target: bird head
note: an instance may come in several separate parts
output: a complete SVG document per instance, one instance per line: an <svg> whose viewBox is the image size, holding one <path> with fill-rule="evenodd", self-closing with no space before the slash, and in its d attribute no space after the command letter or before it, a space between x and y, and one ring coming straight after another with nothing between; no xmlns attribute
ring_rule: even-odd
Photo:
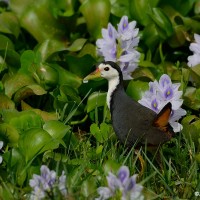
<svg viewBox="0 0 200 200"><path fill-rule="evenodd" d="M118 79L122 78L122 73L120 67L115 63L111 61L105 61L107 62L103 62L98 65L96 70L84 78L83 81L86 82L89 80L90 80L101 77L107 79L108 81L114 79Z"/></svg>

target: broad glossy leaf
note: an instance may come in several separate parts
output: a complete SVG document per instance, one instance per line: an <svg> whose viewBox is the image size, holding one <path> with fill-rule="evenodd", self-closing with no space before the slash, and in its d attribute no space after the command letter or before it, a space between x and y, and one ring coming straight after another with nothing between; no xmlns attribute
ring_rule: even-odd
<svg viewBox="0 0 200 200"><path fill-rule="evenodd" d="M11 150L4 153L4 160L8 163L9 163L11 167L13 167L17 165L19 161L20 162L23 162L24 157L23 156L21 153L18 148L12 148Z"/></svg>
<svg viewBox="0 0 200 200"><path fill-rule="evenodd" d="M90 131L92 135L93 135L98 142L102 143L104 141L102 135L102 134L99 127L96 123L93 123L90 127Z"/></svg>
<svg viewBox="0 0 200 200"><path fill-rule="evenodd" d="M34 76L34 77L37 81L40 84L46 89L44 90L49 90L55 88L59 81L59 72L54 68L47 64L43 63L44 64L41 64L37 67L36 72L33 76Z"/></svg>
<svg viewBox="0 0 200 200"><path fill-rule="evenodd" d="M106 102L106 97L107 93L103 92L105 93L101 92L96 92L92 93L88 98L87 105L87 113L91 112L93 110L98 107L103 106L105 106Z"/></svg>
<svg viewBox="0 0 200 200"><path fill-rule="evenodd" d="M134 99L136 101L140 100L144 94L149 88L148 82L145 82L137 80L138 81L131 80L129 83L128 88L127 86L127 91L126 91L128 95Z"/></svg>
<svg viewBox="0 0 200 200"><path fill-rule="evenodd" d="M95 58L96 56L96 45L95 45L91 43L89 43L87 42L83 47L80 52L79 51L78 57L89 56Z"/></svg>
<svg viewBox="0 0 200 200"><path fill-rule="evenodd" d="M194 87L187 87L185 93L183 94L184 104L190 108L191 108L195 110L199 110L200 108L200 88L198 89L197 89Z"/></svg>
<svg viewBox="0 0 200 200"><path fill-rule="evenodd" d="M14 93L21 88L27 86L27 85L31 85L35 84L35 83L32 77L23 73L18 73L16 74L15 74L9 77L6 77L4 81L5 93L7 96L11 98Z"/></svg>
<svg viewBox="0 0 200 200"><path fill-rule="evenodd" d="M191 74L192 78L191 80L198 86L200 86L200 65L197 65L193 67L190 67Z"/></svg>
<svg viewBox="0 0 200 200"><path fill-rule="evenodd" d="M20 151L25 157L26 162L30 161L32 159L37 155L42 153L43 152L48 150L52 150L59 147L59 143L52 138L48 132L40 128L31 128L23 133L20 137L19 140L19 147Z"/></svg>
<svg viewBox="0 0 200 200"><path fill-rule="evenodd" d="M58 41L60 40L48 39L47 39L37 46L37 53L38 51L41 55L42 60L43 62L47 60L52 54L57 53L64 50L67 50L68 44L68 42L64 40Z"/></svg>
<svg viewBox="0 0 200 200"><path fill-rule="evenodd" d="M35 52L31 50L27 50L23 52L20 58L21 66L20 72L21 71L22 71L26 73L32 72L36 70L36 69L39 65L41 61L41 55L39 53L35 53Z"/></svg>
<svg viewBox="0 0 200 200"><path fill-rule="evenodd" d="M11 40L7 37L1 34L0 35L0 42L1 40L0 45L0 50L5 50L9 49L14 50L14 45Z"/></svg>
<svg viewBox="0 0 200 200"><path fill-rule="evenodd" d="M95 63L96 65L96 60L89 55L88 54L86 55L82 56L84 57L80 57L69 55L67 56L66 59L70 72L71 72L83 78L92 71L92 68Z"/></svg>
<svg viewBox="0 0 200 200"><path fill-rule="evenodd" d="M12 147L15 146L17 146L19 137L19 133L17 129L12 125L7 123L1 123L0 126L0 140L4 141L7 144Z"/></svg>
<svg viewBox="0 0 200 200"><path fill-rule="evenodd" d="M184 15L185 15L192 10L192 9L194 5L195 0L191 0L187 1L183 0L175 0L177 1L171 0L167 0L169 1L162 1L162 4L167 5L169 7L171 7L179 12Z"/></svg>
<svg viewBox="0 0 200 200"><path fill-rule="evenodd" d="M27 104L23 101L21 101L21 108L24 112L24 110L29 110L34 112L41 117L44 121L57 120L58 120L58 116L57 113L55 113L43 111L42 110L33 108Z"/></svg>
<svg viewBox="0 0 200 200"><path fill-rule="evenodd" d="M65 84L69 85L74 88L78 88L82 83L82 79L77 76L69 71L65 69L58 65L51 65L51 67L55 69L58 73L59 78L58 83L60 85L65 85Z"/></svg>
<svg viewBox="0 0 200 200"><path fill-rule="evenodd" d="M37 41L41 42L45 40L50 38L54 38L56 40L60 40L64 35L64 30L65 26L57 19L54 17L50 10L51 2L47 0L42 0L38 1L30 0L29 1L25 0L11 0L10 5L11 9L15 12L20 21L21 26L27 30Z"/></svg>
<svg viewBox="0 0 200 200"><path fill-rule="evenodd" d="M11 34L13 35L17 38L19 36L20 30L19 23L17 17L13 14L15 13L9 12L2 12L0 15L0 32L5 33Z"/></svg>
<svg viewBox="0 0 200 200"><path fill-rule="evenodd" d="M192 140L196 146L197 148L199 145L199 141L198 141L200 138L200 120L197 116L193 115L191 115L184 117L184 119L182 121L183 128L182 132L188 140Z"/></svg>
<svg viewBox="0 0 200 200"><path fill-rule="evenodd" d="M4 94L2 93L0 93L0 110L3 109L14 109L15 107L15 105L13 101Z"/></svg>
<svg viewBox="0 0 200 200"><path fill-rule="evenodd" d="M186 43L188 35L187 30L185 27L186 26L180 25L176 25L178 26L174 26L174 31L173 35L169 38L168 43L172 48L175 48L183 46Z"/></svg>
<svg viewBox="0 0 200 200"><path fill-rule="evenodd" d="M30 85L20 88L14 95L14 102L20 103L19 102L22 100L30 96L35 95L43 95L47 93L40 85L34 84L35 85Z"/></svg>
<svg viewBox="0 0 200 200"><path fill-rule="evenodd" d="M42 127L43 123L43 121L41 117L34 112L29 110L25 111L21 111L21 112L14 110L5 110L1 111L1 113L2 117L4 121L4 122L8 123L14 127L15 128L22 133L25 130L27 130L34 127Z"/></svg>
<svg viewBox="0 0 200 200"><path fill-rule="evenodd" d="M95 123L93 123L90 127L90 131L93 136L95 137L98 142L102 143L108 139L109 138L109 134L111 130L111 126L106 124L107 123L102 123L101 122L100 127Z"/></svg>
<svg viewBox="0 0 200 200"><path fill-rule="evenodd" d="M81 13L82 13L86 21L87 27L90 34L95 38L101 37L101 30L102 28L107 26L109 18L111 8L110 1L108 0L87 0L83 2L80 8Z"/></svg>
<svg viewBox="0 0 200 200"><path fill-rule="evenodd" d="M155 24L156 23L151 23L146 26L145 27L142 33L142 37L146 45L152 50L155 50L153 49L157 46L161 39L160 34Z"/></svg>
<svg viewBox="0 0 200 200"><path fill-rule="evenodd" d="M61 101L61 98L66 98L67 101L72 101L77 103L78 105L81 101L81 99L79 95L77 90L73 88L69 85L61 85L60 88L60 93L61 97L59 98Z"/></svg>
<svg viewBox="0 0 200 200"><path fill-rule="evenodd" d="M151 13L151 7L149 3L149 0L139 0L141 1L133 0L129 0L129 6L131 17L132 17L139 23L145 26L145 25L149 24L150 20L149 14Z"/></svg>
<svg viewBox="0 0 200 200"><path fill-rule="evenodd" d="M168 17L163 11L161 8L152 8L152 12L150 16L151 16L152 19L159 29L158 30L162 38L163 36L164 38L162 39L165 39L172 35L173 31L173 29L172 24Z"/></svg>
<svg viewBox="0 0 200 200"><path fill-rule="evenodd" d="M122 17L124 15L128 16L129 14L129 1L127 0L123 1L125 0L111 0L111 13L116 16L118 17Z"/></svg>
<svg viewBox="0 0 200 200"><path fill-rule="evenodd" d="M83 38L79 38L73 42L66 50L74 52L79 51L82 49L87 40L88 39Z"/></svg>
<svg viewBox="0 0 200 200"><path fill-rule="evenodd" d="M5 55L5 60L8 68L9 70L9 72L14 73L16 73L20 67L20 56L15 50L11 49L6 49L1 51L0 50L0 54L4 57Z"/></svg>
<svg viewBox="0 0 200 200"><path fill-rule="evenodd" d="M43 125L43 129L47 131L53 138L57 139L61 139L68 133L71 128L69 125L65 125L65 124L59 121L52 120L47 122Z"/></svg>

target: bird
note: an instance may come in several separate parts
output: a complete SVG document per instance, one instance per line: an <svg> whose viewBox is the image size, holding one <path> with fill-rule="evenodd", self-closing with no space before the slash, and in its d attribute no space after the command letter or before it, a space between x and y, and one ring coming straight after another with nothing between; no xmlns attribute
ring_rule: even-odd
<svg viewBox="0 0 200 200"><path fill-rule="evenodd" d="M157 147L170 140L174 135L173 128L170 126L169 121L170 115L172 111L172 106L170 102L165 105L161 111L157 114L152 110L140 104L134 100L126 94L125 89L123 85L123 75L121 69L118 64L112 61L104 61L97 65L96 70L87 76L82 81L87 82L90 80L101 77L107 79L108 83L108 90L106 100L109 109L111 114L111 120L114 131L120 141L128 147L132 147L134 145L140 147L145 145L155 147Z"/></svg>

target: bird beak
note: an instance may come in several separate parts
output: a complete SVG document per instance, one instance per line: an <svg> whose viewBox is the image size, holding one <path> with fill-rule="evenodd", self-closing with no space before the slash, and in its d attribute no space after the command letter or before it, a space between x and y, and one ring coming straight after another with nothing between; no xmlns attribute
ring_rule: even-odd
<svg viewBox="0 0 200 200"><path fill-rule="evenodd" d="M97 79L95 78L100 78L101 76L101 72L99 68L96 69L96 70L87 76L83 79L83 82L86 83L90 80Z"/></svg>

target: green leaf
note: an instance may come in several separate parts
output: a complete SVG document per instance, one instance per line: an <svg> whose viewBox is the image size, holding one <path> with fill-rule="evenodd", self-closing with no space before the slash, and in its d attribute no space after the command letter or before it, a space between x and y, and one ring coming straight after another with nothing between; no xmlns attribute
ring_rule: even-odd
<svg viewBox="0 0 200 200"><path fill-rule="evenodd" d="M38 62L40 61L36 62L37 58L36 60L36 55L34 51L30 50L27 50L23 52L20 58L21 65L21 69L20 70L27 73L28 72L34 71L32 70L35 69L36 69L38 64L40 63Z"/></svg>
<svg viewBox="0 0 200 200"><path fill-rule="evenodd" d="M41 118L46 122L47 121L53 120L57 120L58 118L58 116L56 112L52 113L40 110L41 109L37 109L33 108L27 104L23 101L21 101L21 108L24 112L24 110L29 110L34 112L38 115L42 117Z"/></svg>
<svg viewBox="0 0 200 200"><path fill-rule="evenodd" d="M14 93L21 88L27 86L27 85L31 85L35 83L32 77L23 73L19 73L15 74L11 76L6 78L4 81L5 94L9 97L11 98Z"/></svg>
<svg viewBox="0 0 200 200"><path fill-rule="evenodd" d="M163 11L161 8L152 8L152 12L151 15L150 15L154 22L159 28L159 32L162 33L160 32L165 33L160 35L164 36L164 40L165 39L172 35L173 31L172 23L171 22L168 17Z"/></svg>
<svg viewBox="0 0 200 200"><path fill-rule="evenodd" d="M74 88L78 88L82 83L82 79L77 76L69 71L65 69L58 65L54 65L56 64L50 66L55 69L58 73L59 78L58 83L60 85L69 85Z"/></svg>
<svg viewBox="0 0 200 200"><path fill-rule="evenodd" d="M186 27L182 25L176 25L178 26L174 26L174 31L173 35L169 38L168 43L172 48L175 48L183 46L187 41L187 38L188 36Z"/></svg>
<svg viewBox="0 0 200 200"><path fill-rule="evenodd" d="M52 138L57 139L61 139L68 133L71 128L69 125L66 125L61 122L53 120L47 122L43 125L43 129L47 131L52 137Z"/></svg>
<svg viewBox="0 0 200 200"><path fill-rule="evenodd" d="M108 139L109 138L109 134L112 128L111 126L105 123L101 123L100 126L100 128L97 124L93 123L90 127L90 131L93 136L95 137L98 142L102 143Z"/></svg>
<svg viewBox="0 0 200 200"><path fill-rule="evenodd" d="M109 18L111 8L110 1L108 0L87 0L83 2L80 8L81 13L82 13L86 21L87 27L90 34L96 39L101 36L101 30L102 28L107 26Z"/></svg>
<svg viewBox="0 0 200 200"><path fill-rule="evenodd" d="M94 183L96 182L95 178L91 176L92 177L89 177L82 183L81 188L81 193L84 197L89 198L90 195L96 192L96 185Z"/></svg>
<svg viewBox="0 0 200 200"><path fill-rule="evenodd" d="M0 15L0 32L5 33L11 34L15 36L17 38L18 38L20 31L19 23L17 17L13 14L15 13L9 12L2 12Z"/></svg>
<svg viewBox="0 0 200 200"><path fill-rule="evenodd" d="M194 141L195 146L198 147L199 147L199 141L198 141L200 138L200 119L194 115L190 115L185 117L184 118L182 121L183 128L182 132L189 141L192 140L193 143Z"/></svg>
<svg viewBox="0 0 200 200"><path fill-rule="evenodd" d="M93 123L90 127L90 131L93 136L95 137L98 142L102 143L103 141L103 137L101 133L100 129L97 124Z"/></svg>
<svg viewBox="0 0 200 200"><path fill-rule="evenodd" d="M18 102L16 103L22 102L20 101L30 96L35 95L43 95L47 93L40 85L34 84L33 85L29 85L21 88L14 94L14 102Z"/></svg>
<svg viewBox="0 0 200 200"><path fill-rule="evenodd" d="M184 104L190 108L191 108L195 110L199 110L200 108L200 88L198 89L197 89L194 87L187 87L185 93L183 94Z"/></svg>
<svg viewBox="0 0 200 200"><path fill-rule="evenodd" d="M129 6L131 17L137 21L144 26L145 26L150 23L150 19L149 15L151 12L151 7L149 1L150 0L139 0L141 1L135 0L129 0Z"/></svg>
<svg viewBox="0 0 200 200"><path fill-rule="evenodd" d="M87 107L87 113L91 112L93 110L98 107L105 106L106 102L106 97L107 93L99 92L95 92L91 94L88 98L87 104L86 109Z"/></svg>
<svg viewBox="0 0 200 200"><path fill-rule="evenodd" d="M111 132L112 126L105 123L101 123L100 126L100 130L102 134L103 139L106 140L109 138L109 133Z"/></svg>
<svg viewBox="0 0 200 200"><path fill-rule="evenodd" d="M129 4L128 0L124 1L125 0L111 0L111 13L116 16L119 17L123 16L124 15L128 16L129 14Z"/></svg>
<svg viewBox="0 0 200 200"><path fill-rule="evenodd" d="M20 21L21 26L29 32L37 41L42 42L47 39L53 38L56 40L61 40L65 35L65 25L61 23L59 19L57 19L52 15L51 10L51 2L47 0L42 0L37 2L33 0L28 1L24 0L14 0L16 1L11 1L9 5L10 5L11 10L15 13Z"/></svg>
<svg viewBox="0 0 200 200"><path fill-rule="evenodd" d="M59 81L59 74L57 70L53 67L50 65L43 63L41 63L37 68L35 73L33 75L37 82L44 87L45 90L49 90L55 88L57 85Z"/></svg>
<svg viewBox="0 0 200 200"><path fill-rule="evenodd" d="M9 49L14 50L14 46L12 42L9 38L5 36L0 34L0 42L1 40L0 45L0 50L5 50Z"/></svg>
<svg viewBox="0 0 200 200"><path fill-rule="evenodd" d="M12 49L7 49L0 51L0 52L4 58L5 55L5 60L8 68L9 70L9 72L14 73L16 73L20 67L20 56L17 52Z"/></svg>
<svg viewBox="0 0 200 200"><path fill-rule="evenodd" d="M0 103L0 110L3 109L14 109L15 107L15 105L13 101L4 94L2 93L0 93L0 100L1 98Z"/></svg>
<svg viewBox="0 0 200 200"><path fill-rule="evenodd" d="M190 67L190 70L192 78L192 82L193 82L198 86L196 87L200 87L200 64L193 67Z"/></svg>
<svg viewBox="0 0 200 200"><path fill-rule="evenodd" d="M0 140L5 142L7 144L12 147L15 146L17 146L19 137L19 133L16 128L12 125L7 123L1 123L0 126Z"/></svg>
<svg viewBox="0 0 200 200"><path fill-rule="evenodd" d="M20 137L19 140L19 147L20 151L25 157L26 163L35 157L35 156L40 154L48 150L52 150L59 147L59 143L54 140L53 139L48 132L40 128L31 128L23 133Z"/></svg>
<svg viewBox="0 0 200 200"><path fill-rule="evenodd" d="M61 85L59 89L60 89L60 96L57 98L61 101L66 102L76 102L78 105L81 101L81 99L79 95L77 90L73 88L69 85Z"/></svg>
<svg viewBox="0 0 200 200"><path fill-rule="evenodd" d="M92 68L96 62L91 56L87 54L82 57L72 56L74 55L69 55L66 57L66 61L68 65L69 71L77 75L82 78L83 78L92 71Z"/></svg>
<svg viewBox="0 0 200 200"><path fill-rule="evenodd" d="M81 38L79 38L73 42L67 49L66 47L66 50L74 52L79 51L82 49L87 40L88 39Z"/></svg>
<svg viewBox="0 0 200 200"><path fill-rule="evenodd" d="M161 40L160 34L157 28L155 23L151 23L149 24L144 28L142 37L146 45L153 51L156 46L158 45Z"/></svg>
<svg viewBox="0 0 200 200"><path fill-rule="evenodd" d="M138 81L131 80L129 83L128 87L127 88L127 94L131 97L136 101L140 100L144 94L149 88L148 82L144 82L137 80Z"/></svg>
<svg viewBox="0 0 200 200"><path fill-rule="evenodd" d="M51 56L55 53L57 53L64 50L67 50L68 42L64 40L60 41L53 39L46 39L46 40L42 42L42 43L38 45L36 51L40 53L42 61L44 62L45 61Z"/></svg>
<svg viewBox="0 0 200 200"><path fill-rule="evenodd" d="M8 123L14 127L15 128L22 133L25 130L27 130L34 127L42 127L43 121L41 117L34 112L29 110L25 111L17 112L19 111L13 110L3 110L1 113L1 114L3 118L4 122Z"/></svg>

